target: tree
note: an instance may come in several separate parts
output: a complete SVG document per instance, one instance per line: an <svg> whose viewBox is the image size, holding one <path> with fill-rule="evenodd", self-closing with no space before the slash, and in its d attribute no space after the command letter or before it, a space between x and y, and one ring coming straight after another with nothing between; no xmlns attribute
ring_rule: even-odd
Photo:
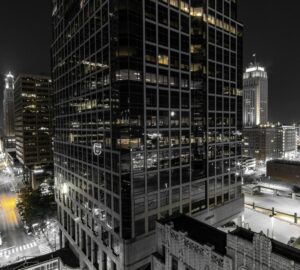
<svg viewBox="0 0 300 270"><path fill-rule="evenodd" d="M19 202L17 205L19 209L20 214L25 220L26 224L30 225L36 222L38 222L47 218L51 218L55 216L56 212L56 208L54 202L54 195L52 194L46 195L42 195L40 189L34 190L28 187L25 187L20 190L19 195Z"/></svg>

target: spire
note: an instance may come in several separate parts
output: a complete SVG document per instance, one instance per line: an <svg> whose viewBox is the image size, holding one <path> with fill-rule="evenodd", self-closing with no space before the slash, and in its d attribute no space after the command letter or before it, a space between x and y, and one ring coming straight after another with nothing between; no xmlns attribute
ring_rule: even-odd
<svg viewBox="0 0 300 270"><path fill-rule="evenodd" d="M8 78L14 78L13 74L12 74L10 70L9 73L5 76Z"/></svg>
<svg viewBox="0 0 300 270"><path fill-rule="evenodd" d="M14 80L14 76L11 72L10 70L8 73L8 74L5 75L5 89L13 89Z"/></svg>
<svg viewBox="0 0 300 270"><path fill-rule="evenodd" d="M256 53L252 53L254 54L252 55L253 57L255 67L257 64Z"/></svg>

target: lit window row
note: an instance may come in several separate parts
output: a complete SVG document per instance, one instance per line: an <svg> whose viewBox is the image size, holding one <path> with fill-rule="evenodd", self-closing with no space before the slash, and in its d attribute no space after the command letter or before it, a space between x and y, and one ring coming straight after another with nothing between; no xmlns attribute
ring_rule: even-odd
<svg viewBox="0 0 300 270"><path fill-rule="evenodd" d="M172 6L178 8L179 8L183 11L187 13L189 13L190 8L188 3L184 2L185 1L173 0L162 0L162 2L169 3L171 7Z"/></svg>
<svg viewBox="0 0 300 270"><path fill-rule="evenodd" d="M237 33L236 29L232 26L229 25L229 24L222 21L210 15L204 15L203 17L204 21L209 23L210 24L220 28L235 35Z"/></svg>
<svg viewBox="0 0 300 270"><path fill-rule="evenodd" d="M22 93L22 97L32 98L36 98L36 94Z"/></svg>
<svg viewBox="0 0 300 270"><path fill-rule="evenodd" d="M218 27L222 29L235 35L237 32L235 28L227 23L226 23L221 20L214 17L213 16L204 14L203 9L201 8L192 8L190 14L195 17L203 17L203 19L204 21L209 23L210 24Z"/></svg>
<svg viewBox="0 0 300 270"><path fill-rule="evenodd" d="M116 75L116 80L119 81L125 80L140 81L141 79L141 75L139 71L129 70L120 70L116 72L115 77Z"/></svg>

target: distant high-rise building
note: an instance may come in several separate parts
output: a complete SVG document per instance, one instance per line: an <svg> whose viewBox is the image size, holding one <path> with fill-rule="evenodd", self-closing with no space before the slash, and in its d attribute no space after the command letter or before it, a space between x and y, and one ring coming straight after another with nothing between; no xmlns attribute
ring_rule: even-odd
<svg viewBox="0 0 300 270"><path fill-rule="evenodd" d="M243 96L244 100L243 109L243 123L244 127L251 127L256 126L262 124L267 124L268 120L268 77L265 68L255 63L256 64L251 64L247 67L245 72L243 76Z"/></svg>
<svg viewBox="0 0 300 270"><path fill-rule="evenodd" d="M3 104L3 96L5 89L5 75L0 74L0 85L4 87L2 89L1 87L0 96L0 104ZM2 138L4 134L3 133L3 109L4 108L0 109L0 138ZM1 141L0 150L3 145L2 146L2 142Z"/></svg>
<svg viewBox="0 0 300 270"><path fill-rule="evenodd" d="M24 168L24 181L30 183L35 189L41 181L51 175L53 168L52 131L52 106L51 99L52 89L52 85L50 77L38 75L20 74L16 79L14 86L15 115L16 149L17 157Z"/></svg>
<svg viewBox="0 0 300 270"><path fill-rule="evenodd" d="M15 127L14 106L14 76L13 76L10 71L5 77L5 82L3 96L3 145L5 150L9 152L15 150Z"/></svg>
<svg viewBox="0 0 300 270"><path fill-rule="evenodd" d="M4 136L9 137L13 137L15 136L14 115L14 76L9 72L6 76L5 81L5 85L3 97L3 118L4 132Z"/></svg>
<svg viewBox="0 0 300 270"><path fill-rule="evenodd" d="M241 156L242 102L242 26L237 20L237 1L144 0L74 1L56 0L53 7L53 27L54 39L52 51L55 117L55 139L54 152L56 191L56 198L63 245L72 245L80 257L82 269L150 269L151 255L155 248L155 220L177 212L187 213L214 225L222 224L240 213L243 208L243 198L241 192L241 178L236 165Z"/></svg>

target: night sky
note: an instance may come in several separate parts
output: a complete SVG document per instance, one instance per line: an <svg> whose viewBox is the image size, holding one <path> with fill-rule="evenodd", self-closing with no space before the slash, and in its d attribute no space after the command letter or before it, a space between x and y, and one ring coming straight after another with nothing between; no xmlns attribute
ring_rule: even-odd
<svg viewBox="0 0 300 270"><path fill-rule="evenodd" d="M256 52L258 61L267 67L269 75L269 93L270 121L287 123L300 122L300 90L298 85L300 56L299 13L299 1L287 0L282 5L282 1L266 0L239 0L239 17L245 26L244 53L244 65L252 61L252 54ZM51 0L0 0L0 74L5 74L9 70L16 74L21 72L28 73L39 73L50 74L50 53L51 31Z"/></svg>
<svg viewBox="0 0 300 270"><path fill-rule="evenodd" d="M50 54L51 32L51 0L0 0L0 86L0 128L2 127L3 115L2 103L3 87L2 76L10 70L16 75L19 73L25 73L50 74Z"/></svg>
<svg viewBox="0 0 300 270"><path fill-rule="evenodd" d="M299 12L300 2L296 0L287 0L283 1L271 0L239 0L239 11L240 19L244 24L245 31L244 34L244 63L245 65L252 60L252 54L256 52L258 61L267 67L269 78L269 120L275 122L279 121L287 124L295 122L300 122L300 92L299 79L300 67L299 69L300 57Z"/></svg>

